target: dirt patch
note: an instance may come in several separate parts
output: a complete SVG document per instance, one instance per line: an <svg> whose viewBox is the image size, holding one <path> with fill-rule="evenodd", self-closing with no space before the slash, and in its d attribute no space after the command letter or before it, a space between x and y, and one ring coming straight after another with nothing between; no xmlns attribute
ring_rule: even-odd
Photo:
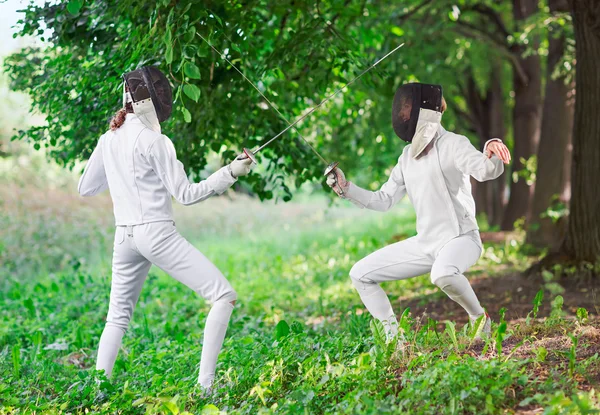
<svg viewBox="0 0 600 415"><path fill-rule="evenodd" d="M472 285L479 298L482 305L494 320L499 320L499 312L502 308L506 308L505 318L510 321L524 319L532 309L534 297L541 287L546 285L541 277L526 277L516 272L504 275L491 277L482 274L469 278ZM393 307L400 312L405 308L409 306L414 317L427 316L439 321L448 319L461 323L467 323L468 317L464 311L459 305L448 298L440 297L438 290L433 290L424 295L400 300ZM564 290L561 294L564 299L563 311L570 316L574 316L579 307L586 308L592 317L600 315L600 278L581 280L574 278L563 278L553 283L559 284ZM551 301L556 296L545 289L543 302L538 313L538 317L545 317L549 315L551 310Z"/></svg>

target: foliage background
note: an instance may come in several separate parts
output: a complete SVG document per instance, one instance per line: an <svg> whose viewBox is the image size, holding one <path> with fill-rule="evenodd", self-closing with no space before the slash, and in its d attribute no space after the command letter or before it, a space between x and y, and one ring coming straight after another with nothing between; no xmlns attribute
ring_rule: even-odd
<svg viewBox="0 0 600 415"><path fill-rule="evenodd" d="M404 145L394 134L389 121L392 96L397 86L410 80L442 84L451 109L444 117L446 129L467 131L471 127L458 117L466 108L463 90L466 72L472 72L478 88L485 91L494 57L502 53L485 41L463 37L453 24L459 17L467 22L480 18L468 12L473 3L422 2L403 3L330 1L309 2L297 1L204 2L200 3L160 1L148 4L131 1L111 2L75 0L42 7L30 3L19 27L19 35L46 35L44 46L32 46L10 56L5 63L14 88L30 93L34 109L46 115L46 124L19 131L18 138L48 149L52 158L72 169L76 160L87 158L121 101L120 74L145 64L157 65L168 75L175 88L176 106L173 118L162 128L174 141L180 158L191 174L201 174L210 152L217 152L226 162L244 147L254 148L287 126L247 83L194 33L202 34L248 75L275 102L287 118L293 120L400 43L406 45L343 94L301 123L301 131L328 159L342 161L344 167L372 188L382 183ZM277 195L287 200L291 197L289 186L320 179L324 167L291 130L261 154L268 180L253 174L247 181L263 199ZM502 81L508 97L511 82L508 76ZM509 8L496 6L498 13L508 14ZM360 165L369 167L355 173L354 168Z"/></svg>
<svg viewBox="0 0 600 415"><path fill-rule="evenodd" d="M559 279L560 273L577 274L578 268L557 266L533 280L518 275L538 258L525 243L522 228L485 245L484 256L468 275L494 319L493 333L486 343L474 342L463 312L424 277L385 284L409 340L405 355L384 344L379 327L371 322L347 278L352 263L386 244L414 235L414 214L405 202L384 216L332 201L318 192L323 167L292 131L261 155L262 162L245 184L263 199L295 197L290 203L261 202L236 192L175 212L178 229L225 272L240 296L218 368L218 382L225 386L208 400L194 388L203 325L209 306L159 270L152 269L118 360L113 381L96 383L94 357L107 307L112 226L108 194L84 201L74 193L78 173L121 102L120 74L143 64L156 64L171 77L177 93L176 111L163 130L174 140L179 156L193 178L204 177L244 147L253 147L286 127L249 86L193 33L206 35L254 80L288 117L294 119L401 42L406 45L358 83L301 124L301 131L330 160L340 160L349 177L372 189L384 181L404 145L391 131L389 111L395 88L404 81L442 82L450 108L443 118L446 128L467 134L476 146L485 138L473 123L469 87L484 99L494 82L500 84L507 141L512 147L513 65L520 51L546 57L549 37L568 32L566 51L555 74L572 77L573 46L569 15L550 13L544 1L538 13L518 26L512 19L512 3L505 1L300 1L112 2L71 0L28 4L16 31L34 39L4 61L5 77L0 79L0 184L0 413L243 413L517 413L574 414L598 411L600 370L597 282ZM492 16L500 16L508 25L500 33ZM30 102L35 119L24 114ZM17 141L8 143L14 125ZM27 95L8 91L7 84Z"/></svg>

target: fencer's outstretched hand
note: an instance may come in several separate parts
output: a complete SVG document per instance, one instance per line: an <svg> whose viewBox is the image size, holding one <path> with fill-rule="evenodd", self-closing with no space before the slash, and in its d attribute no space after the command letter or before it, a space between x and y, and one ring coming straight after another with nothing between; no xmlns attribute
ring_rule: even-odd
<svg viewBox="0 0 600 415"><path fill-rule="evenodd" d="M338 196L343 196L346 194L350 184L351 183L347 181L343 172L338 166L327 176L326 184L333 189Z"/></svg>
<svg viewBox="0 0 600 415"><path fill-rule="evenodd" d="M506 145L500 141L493 141L488 144L486 148L486 155L489 159L494 154L503 161L504 164L508 164L511 160L511 155Z"/></svg>
<svg viewBox="0 0 600 415"><path fill-rule="evenodd" d="M234 161L229 164L229 170L232 176L236 178L247 175L249 174L253 166L252 160L244 155L245 154L240 154Z"/></svg>

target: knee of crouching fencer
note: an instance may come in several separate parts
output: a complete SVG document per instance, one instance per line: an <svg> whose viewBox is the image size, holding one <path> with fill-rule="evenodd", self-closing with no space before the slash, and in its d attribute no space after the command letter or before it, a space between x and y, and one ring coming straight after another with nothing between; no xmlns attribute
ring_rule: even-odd
<svg viewBox="0 0 600 415"><path fill-rule="evenodd" d="M373 283L365 278L368 273L361 261L357 261L351 269L349 273L350 278L355 288L360 289L365 289L365 285Z"/></svg>
<svg viewBox="0 0 600 415"><path fill-rule="evenodd" d="M434 264L430 273L430 278L432 283L443 289L445 287L441 286L451 284L452 279L461 275L459 270L456 266L452 265L438 265Z"/></svg>
<svg viewBox="0 0 600 415"><path fill-rule="evenodd" d="M434 284L438 286L442 291L451 296L453 295L458 296L463 294L464 288L461 283L461 279L466 278L460 274L454 274L450 275L441 276L433 280Z"/></svg>
<svg viewBox="0 0 600 415"><path fill-rule="evenodd" d="M232 288L230 288L230 289L221 294L217 299L215 299L213 303L222 302L229 302L233 304L237 301L237 292Z"/></svg>

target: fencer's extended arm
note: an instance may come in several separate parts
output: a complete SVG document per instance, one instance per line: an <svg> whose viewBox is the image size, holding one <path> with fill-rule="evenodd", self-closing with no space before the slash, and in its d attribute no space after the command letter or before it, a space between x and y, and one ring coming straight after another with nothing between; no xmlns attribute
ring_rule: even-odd
<svg viewBox="0 0 600 415"><path fill-rule="evenodd" d="M400 161L394 168L387 182L377 191L373 192L359 187L350 182L345 198L349 200L359 207L379 211L387 211L402 199L406 193L406 189L400 163Z"/></svg>
<svg viewBox="0 0 600 415"><path fill-rule="evenodd" d="M84 171L79 181L78 187L78 191L81 196L93 196L107 189L108 188L108 184L105 172L102 150L102 137L101 137L85 167Z"/></svg>
<svg viewBox="0 0 600 415"><path fill-rule="evenodd" d="M151 144L146 153L146 158L169 192L178 202L184 205L191 205L202 201L214 195L222 194L232 185L236 182L236 179L232 176L227 167L223 167L204 180L198 183L190 183L184 169L183 165L177 158L175 149L173 143L167 136L162 135Z"/></svg>
<svg viewBox="0 0 600 415"><path fill-rule="evenodd" d="M495 179L503 173L504 169L504 165L501 159L494 154L490 159L485 154L488 144L493 141L502 141L498 139L493 139L486 142L483 153L476 149L465 136L457 136L454 145L454 159L456 168L463 173L474 177L477 181L481 182Z"/></svg>

